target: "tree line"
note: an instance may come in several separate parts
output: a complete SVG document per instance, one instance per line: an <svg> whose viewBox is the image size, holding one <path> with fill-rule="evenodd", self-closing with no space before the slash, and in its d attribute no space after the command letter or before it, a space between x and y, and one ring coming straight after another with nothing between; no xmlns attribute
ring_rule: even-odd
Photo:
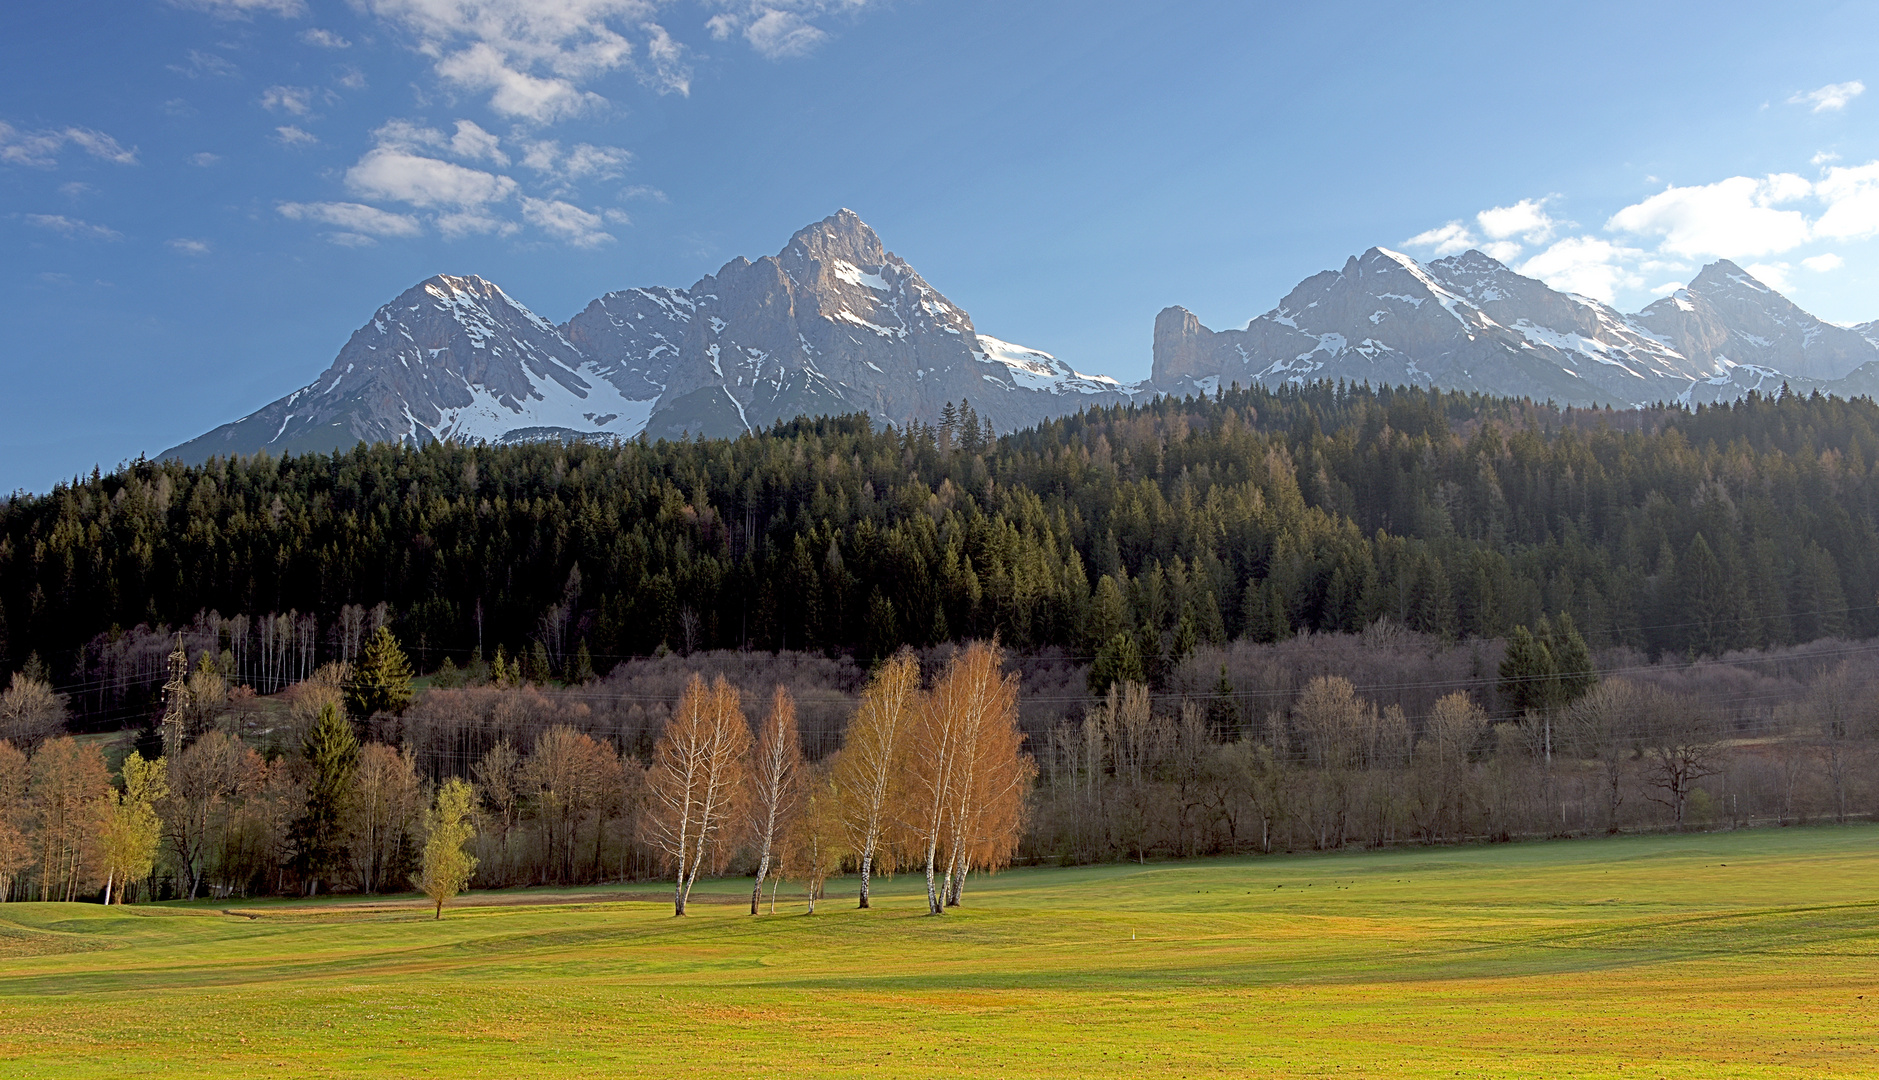
<svg viewBox="0 0 1879 1080"><path fill-rule="evenodd" d="M189 718L191 684L173 683L159 754L148 737L122 759L114 779L101 744L47 731L0 742L0 899L69 900L103 891L104 900L231 893L388 892L417 885L442 906L468 884L561 883L671 875L675 914L684 915L697 878L755 863L750 912L758 915L763 886L789 878L803 883L811 913L828 877L851 865L860 870L860 906L868 907L872 875L902 867L923 869L931 913L959 904L969 875L1007 866L1021 841L1035 772L1017 721L1017 682L995 644L974 641L953 652L924 687L920 662L907 649L882 662L861 689L841 748L818 759L805 756L794 696L779 683L754 725L736 685L692 671L644 759L564 722L546 724L522 748L505 732L455 769L409 742L400 747L371 737L396 727L413 702L407 661L388 628L378 630L350 668L330 664L289 696L285 739L253 731L212 712ZM493 693L515 706L528 688L496 687Z"/></svg>
<svg viewBox="0 0 1879 1080"><path fill-rule="evenodd" d="M1360 630L1382 618L1446 641L1496 638L1568 614L1591 645L1690 657L1879 632L1873 463L1879 450L1879 405L1782 393L1697 409L1571 410L1452 392L1318 385L1248 389L1085 412L990 441L923 426L875 431L864 417L798 419L740 439L525 446L380 445L321 455L219 459L198 467L146 460L0 503L0 656L11 671L37 655L83 724L135 723L153 707L172 633L181 628L212 645L230 682L270 692L350 653L369 630L389 622L423 672L501 664L517 681L580 680L630 657L730 648L878 657L993 635L1021 653L1107 654L1098 691L1119 671L1155 687L1198 647Z"/></svg>

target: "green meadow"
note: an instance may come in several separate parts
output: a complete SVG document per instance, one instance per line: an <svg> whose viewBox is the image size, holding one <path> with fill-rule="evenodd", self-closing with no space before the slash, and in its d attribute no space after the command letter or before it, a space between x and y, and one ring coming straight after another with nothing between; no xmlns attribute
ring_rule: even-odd
<svg viewBox="0 0 1879 1080"><path fill-rule="evenodd" d="M436 923L419 900L247 901L132 906L0 905L0 1075L66 1078L164 1076L456 1076L1531 1077L1868 1077L1879 1074L1879 827L1850 826L1007 872L970 882L964 908L931 919L915 876L884 882L874 911L853 910L853 879L838 879L811 917L786 883L774 916L747 916L748 879L708 882L682 921L657 886L470 894Z"/></svg>

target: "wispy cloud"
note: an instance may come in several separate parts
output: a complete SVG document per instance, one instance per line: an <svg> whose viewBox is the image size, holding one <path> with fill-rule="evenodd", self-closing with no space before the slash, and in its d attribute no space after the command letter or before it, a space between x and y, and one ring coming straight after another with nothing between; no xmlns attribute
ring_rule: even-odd
<svg viewBox="0 0 1879 1080"><path fill-rule="evenodd" d="M379 237L406 238L421 235L424 228L413 215L393 213L367 205L350 202L330 202L308 203L283 202L277 206L278 213L292 220L316 222L333 226L340 231L329 235L329 239L344 246L368 246Z"/></svg>
<svg viewBox="0 0 1879 1080"><path fill-rule="evenodd" d="M303 0L170 0L176 6L205 12L217 17L237 19L250 17L258 13L269 13L287 17L298 17L307 13Z"/></svg>
<svg viewBox="0 0 1879 1080"><path fill-rule="evenodd" d="M683 51L657 23L657 0L363 0L368 10L415 37L420 51L434 58L434 70L444 80L464 89L488 94L489 107L513 119L548 124L602 105L606 100L582 85L614 71L627 70L658 92L689 93L691 73L683 59Z"/></svg>
<svg viewBox="0 0 1879 1080"><path fill-rule="evenodd" d="M276 139L284 145L293 146L310 145L320 143L318 137L294 125L285 125L276 128Z"/></svg>
<svg viewBox="0 0 1879 1080"><path fill-rule="evenodd" d="M550 235L566 241L576 247L589 248L611 242L616 238L603 230L603 217L563 201L523 197L522 204L522 218Z"/></svg>
<svg viewBox="0 0 1879 1080"><path fill-rule="evenodd" d="M176 64L168 65L170 70L190 78L215 77L232 77L239 73L235 65L225 58L218 55L197 50L189 50L186 64Z"/></svg>
<svg viewBox="0 0 1879 1080"><path fill-rule="evenodd" d="M30 225L63 235L69 238L113 241L122 239L122 234L105 226L62 215L27 214L22 217Z"/></svg>
<svg viewBox="0 0 1879 1080"><path fill-rule="evenodd" d="M721 41L739 35L759 54L771 59L803 56L813 51L826 41L830 35L811 20L826 15L858 12L866 6L868 0L715 0L721 12L707 20L706 27L714 38Z"/></svg>
<svg viewBox="0 0 1879 1080"><path fill-rule="evenodd" d="M175 238L167 241L167 245L180 253L191 256L205 256L211 252L211 244L205 240L186 238Z"/></svg>
<svg viewBox="0 0 1879 1080"><path fill-rule="evenodd" d="M352 43L335 32L319 28L309 28L301 32L298 36L300 41L311 46L330 49L349 49Z"/></svg>
<svg viewBox="0 0 1879 1080"><path fill-rule="evenodd" d="M217 164L222 158L218 155L207 151L197 153L186 159L190 164L199 167L208 167Z"/></svg>
<svg viewBox="0 0 1879 1080"><path fill-rule="evenodd" d="M1862 94L1865 89L1863 82L1855 80L1848 82L1829 84L1810 91L1796 93L1788 99L1788 103L1809 106L1814 113L1843 110L1852 100Z"/></svg>
<svg viewBox="0 0 1879 1080"><path fill-rule="evenodd" d="M89 128L71 127L33 131L22 131L0 120L0 162L11 164L47 168L55 166L62 151L68 147L75 147L100 160L123 165L137 165L137 151L135 147L127 149L109 135Z"/></svg>
<svg viewBox="0 0 1879 1080"><path fill-rule="evenodd" d="M279 85L269 87L263 91L260 102L263 107L270 111L286 112L296 116L305 117L311 115L314 91L309 88Z"/></svg>

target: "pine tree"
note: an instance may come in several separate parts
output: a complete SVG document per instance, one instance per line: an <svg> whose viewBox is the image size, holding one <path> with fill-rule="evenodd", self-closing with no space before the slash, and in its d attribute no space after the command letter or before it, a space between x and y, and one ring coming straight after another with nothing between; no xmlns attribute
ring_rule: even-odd
<svg viewBox="0 0 1879 1080"><path fill-rule="evenodd" d="M345 699L349 714L362 720L381 713L401 714L412 699L410 662L398 644L389 627L381 626L368 642L361 660L353 669L345 687Z"/></svg>

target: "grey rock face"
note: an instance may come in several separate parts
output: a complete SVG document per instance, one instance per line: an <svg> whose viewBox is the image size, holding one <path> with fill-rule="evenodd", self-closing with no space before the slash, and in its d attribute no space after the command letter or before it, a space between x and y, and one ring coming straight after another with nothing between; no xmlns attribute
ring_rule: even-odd
<svg viewBox="0 0 1879 1080"><path fill-rule="evenodd" d="M437 275L417 285L377 311L370 322L355 332L320 379L256 412L164 452L163 457L197 462L216 455L301 452L345 448L361 441L424 441L449 438L497 440L516 428L539 428L558 434L633 434L650 414L653 393L634 397L611 382L554 327L482 278Z"/></svg>
<svg viewBox="0 0 1879 1080"><path fill-rule="evenodd" d="M1577 405L1639 406L1661 401L1705 402L1732 399L1752 390L1773 391L1786 379L1794 389L1825 388L1879 354L1858 332L1821 323L1726 261L1706 268L1690 286L1631 317L1588 297L1559 292L1475 250L1424 265L1404 255L1375 247L1337 271L1321 273L1300 284L1278 307L1238 330L1211 332L1181 308L1169 308L1156 321L1153 389L1170 393L1232 382L1276 384L1331 379L1485 392Z"/></svg>
<svg viewBox="0 0 1879 1080"><path fill-rule="evenodd" d="M350 340L321 379L256 412L163 453L196 462L214 455L327 450L378 440L482 439L498 443L560 437L730 435L801 415L866 412L880 422L935 421L948 401L966 400L1004 431L1092 405L1129 400L1136 390L1108 378L1080 374L1048 354L977 334L969 317L881 244L879 237L851 211L843 211L798 232L778 256L733 261L687 290L652 286L607 293L557 328L479 277L432 277L380 309Z"/></svg>
<svg viewBox="0 0 1879 1080"><path fill-rule="evenodd" d="M967 400L1001 430L1010 430L1095 403L1128 400L1132 390L1112 380L1080 375L1048 355L979 336L968 316L883 245L877 235L851 211L844 210L795 234L779 254L754 261L737 258L690 289L694 315L646 432L654 436L737 434L799 415L866 412L878 422L934 421L947 401Z"/></svg>
<svg viewBox="0 0 1879 1080"><path fill-rule="evenodd" d="M1731 262L1724 260L1706 266L1686 288L1657 301L1634 316L1633 320L1700 365L1719 373L1733 366L1756 367L1813 380L1828 381L1843 378L1860 365L1879 358L1879 348L1857 328L1842 328L1815 318Z"/></svg>

